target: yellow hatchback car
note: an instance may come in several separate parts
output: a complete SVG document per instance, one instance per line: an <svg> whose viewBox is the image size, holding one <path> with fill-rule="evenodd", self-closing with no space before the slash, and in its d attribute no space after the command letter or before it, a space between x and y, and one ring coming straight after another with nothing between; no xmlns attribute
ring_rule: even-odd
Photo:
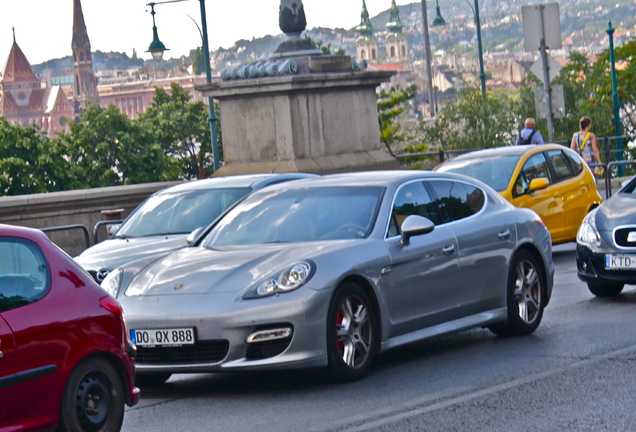
<svg viewBox="0 0 636 432"><path fill-rule="evenodd" d="M481 180L496 190L516 207L530 208L540 215L550 232L553 244L574 241L579 227L585 215L592 209L601 203L602 199L598 192L593 174L578 154L566 147L556 144L528 145L501 147L476 151L458 156L437 166L435 171L459 173Z"/></svg>

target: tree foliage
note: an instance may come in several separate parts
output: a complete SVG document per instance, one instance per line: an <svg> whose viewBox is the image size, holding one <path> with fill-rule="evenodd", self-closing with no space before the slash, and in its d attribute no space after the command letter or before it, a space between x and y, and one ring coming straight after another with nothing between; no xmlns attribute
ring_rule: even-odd
<svg viewBox="0 0 636 432"><path fill-rule="evenodd" d="M48 139L45 134L34 126L24 127L18 124L10 125L4 117L0 117L0 195L16 195L65 190L71 187L68 174L69 164L63 156L59 146L55 142Z"/></svg>
<svg viewBox="0 0 636 432"><path fill-rule="evenodd" d="M182 176L187 179L202 178L207 178L213 169L210 128L208 120L208 108L203 101L190 102L191 96L188 92L176 83L172 83L170 93L160 88L156 89L152 105L140 116L138 120L143 129L150 133L166 154L176 159Z"/></svg>
<svg viewBox="0 0 636 432"><path fill-rule="evenodd" d="M410 108L409 101L417 95L417 87L413 85L404 89L397 87L391 87L389 91L382 90L377 94L378 99L377 103L380 125L380 141L385 144L390 154L394 154L394 145L399 142L403 142L406 138L402 130L401 126L397 120L400 115Z"/></svg>
<svg viewBox="0 0 636 432"><path fill-rule="evenodd" d="M514 101L507 93L497 92L488 92L484 98L479 90L471 89L465 89L458 92L457 97L443 106L435 120L422 126L422 135L426 144L448 149L462 149L495 147L510 144L512 137L511 131L515 130L517 121L513 111ZM408 151L421 151L427 149L423 146L410 147Z"/></svg>
<svg viewBox="0 0 636 432"><path fill-rule="evenodd" d="M176 179L177 174L174 162L167 157L160 145L156 144L151 133L137 122L130 119L114 105L103 108L96 104L90 104L80 116L80 121L69 123L70 133L57 136L66 158L70 161L71 187L79 189L85 187L100 187Z"/></svg>
<svg viewBox="0 0 636 432"><path fill-rule="evenodd" d="M206 73L204 52L202 47L197 47L194 51L192 59L192 72L194 75L198 75Z"/></svg>

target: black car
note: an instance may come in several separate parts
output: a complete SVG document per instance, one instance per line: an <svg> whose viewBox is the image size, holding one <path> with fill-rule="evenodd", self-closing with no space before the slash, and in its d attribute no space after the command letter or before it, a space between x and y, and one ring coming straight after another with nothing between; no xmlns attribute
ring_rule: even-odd
<svg viewBox="0 0 636 432"><path fill-rule="evenodd" d="M620 294L626 284L636 284L636 176L617 193L588 214L583 221L577 235L577 266L579 279L587 283L589 290L595 295L601 297L615 296Z"/></svg>

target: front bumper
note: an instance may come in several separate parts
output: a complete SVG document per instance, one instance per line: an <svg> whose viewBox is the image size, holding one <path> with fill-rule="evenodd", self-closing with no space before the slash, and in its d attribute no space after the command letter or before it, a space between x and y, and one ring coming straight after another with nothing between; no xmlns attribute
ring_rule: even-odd
<svg viewBox="0 0 636 432"><path fill-rule="evenodd" d="M183 373L214 372L236 370L261 370L320 367L327 365L326 339L326 319L331 293L329 289L317 291L304 287L295 291L265 298L246 300L235 298L229 299L227 294L206 294L167 296L129 297L122 299L129 329L140 330L178 328L195 328L196 340L194 345L156 347L137 346L136 371L144 373L156 372ZM287 337L249 343L246 338L253 333L291 327L291 334Z"/></svg>
<svg viewBox="0 0 636 432"><path fill-rule="evenodd" d="M587 247L577 243L576 253L577 267L577 275L581 281L588 283L609 283L636 284L636 270L610 270L605 268L605 258L606 254L626 254L633 255L636 260L636 253L627 253L623 251L611 249L603 250L592 250Z"/></svg>

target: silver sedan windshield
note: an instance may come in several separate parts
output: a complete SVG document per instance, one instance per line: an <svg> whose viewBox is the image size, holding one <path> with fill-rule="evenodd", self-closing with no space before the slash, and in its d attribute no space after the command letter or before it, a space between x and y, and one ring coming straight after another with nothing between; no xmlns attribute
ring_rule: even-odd
<svg viewBox="0 0 636 432"><path fill-rule="evenodd" d="M225 245L238 245L287 242L299 242L361 238L366 237L372 228L383 188L379 187L323 187L325 188L296 189L277 191L266 191L253 195L227 214L203 241L202 246L209 247Z"/></svg>
<svg viewBox="0 0 636 432"><path fill-rule="evenodd" d="M238 200L250 192L250 188L228 188L226 189L210 189L192 190L175 193L165 193L152 196L143 203L125 222L117 232L115 237L137 237L172 234L184 234L192 232L196 228L207 225Z"/></svg>
<svg viewBox="0 0 636 432"><path fill-rule="evenodd" d="M440 172L448 172L466 175L470 177L475 178L485 183L497 191L502 191L506 189L510 183L511 178L520 156L499 156L501 157L483 158L472 158L452 160L442 165L436 170Z"/></svg>

